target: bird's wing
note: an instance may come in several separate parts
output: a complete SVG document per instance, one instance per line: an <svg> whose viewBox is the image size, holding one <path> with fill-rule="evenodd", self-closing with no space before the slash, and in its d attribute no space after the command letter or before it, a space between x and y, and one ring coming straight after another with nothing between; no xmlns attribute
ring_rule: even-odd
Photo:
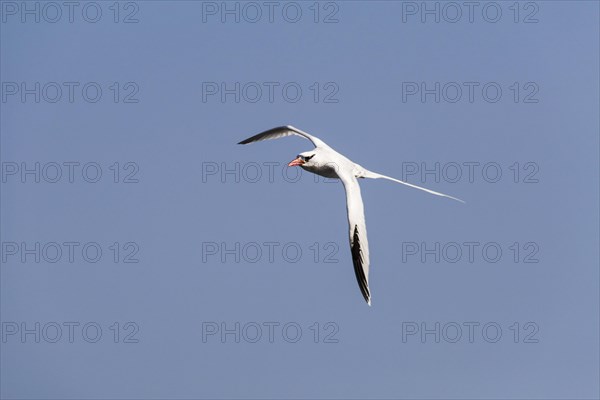
<svg viewBox="0 0 600 400"><path fill-rule="evenodd" d="M253 136L238 143L239 144L247 144L251 143L265 140L276 139L287 136L293 135L300 136L311 141L315 147L329 147L323 141L316 137L291 126L280 126L266 131Z"/></svg>
<svg viewBox="0 0 600 400"><path fill-rule="evenodd" d="M351 252L355 273L359 287L364 298L370 306L371 304L371 297L368 283L369 267L370 261L363 202L361 196L360 187L356 178L350 174L340 174L346 193L348 222L349 224L349 235Z"/></svg>

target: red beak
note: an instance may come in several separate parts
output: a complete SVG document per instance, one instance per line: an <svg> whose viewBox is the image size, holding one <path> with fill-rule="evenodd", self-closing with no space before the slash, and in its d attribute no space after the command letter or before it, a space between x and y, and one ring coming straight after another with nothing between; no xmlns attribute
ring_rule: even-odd
<svg viewBox="0 0 600 400"><path fill-rule="evenodd" d="M306 162L299 157L295 159L288 163L288 166L291 167L296 166L300 166L304 164Z"/></svg>

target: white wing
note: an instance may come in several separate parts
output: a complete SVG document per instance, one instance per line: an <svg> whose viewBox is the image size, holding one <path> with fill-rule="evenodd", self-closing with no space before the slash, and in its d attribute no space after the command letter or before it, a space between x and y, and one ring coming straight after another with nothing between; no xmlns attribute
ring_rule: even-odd
<svg viewBox="0 0 600 400"><path fill-rule="evenodd" d="M277 139L283 137L294 135L302 137L311 141L315 147L330 147L325 143L316 137L309 134L291 126L281 126L266 131L258 134L242 141L237 144L247 144L260 141L273 139Z"/></svg>
<svg viewBox="0 0 600 400"><path fill-rule="evenodd" d="M342 180L346 194L349 229L349 235L351 252L356 278L362 294L367 303L371 306L371 297L368 282L370 260L365 219L364 212L364 208L359 185L357 180L353 175L347 174L340 174L340 179Z"/></svg>

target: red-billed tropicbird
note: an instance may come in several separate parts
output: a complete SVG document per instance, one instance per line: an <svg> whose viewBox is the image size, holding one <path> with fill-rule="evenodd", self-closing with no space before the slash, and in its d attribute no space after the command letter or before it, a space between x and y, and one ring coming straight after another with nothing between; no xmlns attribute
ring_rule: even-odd
<svg viewBox="0 0 600 400"><path fill-rule="evenodd" d="M355 274L362 294L367 303L371 306L371 297L368 282L369 268L370 262L363 203L357 178L387 179L399 183L439 196L445 197L465 203L460 199L370 171L355 163L333 149L318 138L291 126L281 126L263 132L242 141L237 144L247 144L260 141L274 139L292 135L300 136L311 141L314 146L314 150L301 153L287 165L290 166L299 166L305 170L327 178L336 178L341 180L345 188L347 205L347 214L349 226L349 239Z"/></svg>

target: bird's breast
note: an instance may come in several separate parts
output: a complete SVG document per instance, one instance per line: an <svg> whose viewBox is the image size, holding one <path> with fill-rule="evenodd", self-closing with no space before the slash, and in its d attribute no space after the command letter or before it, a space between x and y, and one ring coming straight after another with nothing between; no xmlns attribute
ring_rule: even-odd
<svg viewBox="0 0 600 400"><path fill-rule="evenodd" d="M307 166L302 164L302 168L307 171L327 178L339 178L337 169L337 166L332 163L327 163L329 164L313 165Z"/></svg>

